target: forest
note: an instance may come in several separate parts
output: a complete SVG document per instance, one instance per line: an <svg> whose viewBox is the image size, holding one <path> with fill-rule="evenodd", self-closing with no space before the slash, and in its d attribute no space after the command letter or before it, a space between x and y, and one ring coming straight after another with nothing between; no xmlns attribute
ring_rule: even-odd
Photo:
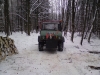
<svg viewBox="0 0 100 75"><path fill-rule="evenodd" d="M63 27L62 31L71 32L71 40L73 43L74 33L77 32L78 32L82 38L80 44L82 45L83 40L87 38L89 43L92 33L99 37L100 38L100 4L100 0L52 0L54 1L50 0L0 0L0 21L0 32L6 32L4 33L8 36L12 34L12 32L20 31L23 32L21 33L26 32L26 34L30 35L30 33L34 30L38 31L40 29L38 29L41 22L45 20L61 20L62 22L62 27Z"/></svg>
<svg viewBox="0 0 100 75"><path fill-rule="evenodd" d="M100 0L0 0L0 75L100 75ZM42 23L45 22L45 24Z"/></svg>

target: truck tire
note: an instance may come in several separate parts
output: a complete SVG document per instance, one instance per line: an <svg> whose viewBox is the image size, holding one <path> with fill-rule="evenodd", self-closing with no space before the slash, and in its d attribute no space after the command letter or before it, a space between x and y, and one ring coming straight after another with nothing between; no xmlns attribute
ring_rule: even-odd
<svg viewBox="0 0 100 75"><path fill-rule="evenodd" d="M59 43L58 46L58 51L63 51L63 42L61 43Z"/></svg>
<svg viewBox="0 0 100 75"><path fill-rule="evenodd" d="M39 51L43 51L43 45L40 41L38 45Z"/></svg>

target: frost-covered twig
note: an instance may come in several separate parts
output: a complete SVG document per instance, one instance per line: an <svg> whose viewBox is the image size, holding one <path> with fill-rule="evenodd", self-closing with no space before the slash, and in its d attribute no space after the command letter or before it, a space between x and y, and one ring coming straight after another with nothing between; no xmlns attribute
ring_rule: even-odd
<svg viewBox="0 0 100 75"><path fill-rule="evenodd" d="M22 10L26 12L26 14L28 14L23 7Z"/></svg>
<svg viewBox="0 0 100 75"><path fill-rule="evenodd" d="M39 1L37 0L32 6L32 8L30 10L31 12L34 5Z"/></svg>
<svg viewBox="0 0 100 75"><path fill-rule="evenodd" d="M49 10L49 9L43 6L40 6L43 8L47 10Z"/></svg>
<svg viewBox="0 0 100 75"><path fill-rule="evenodd" d="M13 14L18 16L24 20L24 21L29 22L27 20L20 15L16 13L10 13L8 14Z"/></svg>
<svg viewBox="0 0 100 75"><path fill-rule="evenodd" d="M48 14L50 12L41 12L37 15L44 14Z"/></svg>
<svg viewBox="0 0 100 75"><path fill-rule="evenodd" d="M31 14L31 13L35 11L42 3L43 2L39 3L39 4L35 9L30 11L30 16Z"/></svg>

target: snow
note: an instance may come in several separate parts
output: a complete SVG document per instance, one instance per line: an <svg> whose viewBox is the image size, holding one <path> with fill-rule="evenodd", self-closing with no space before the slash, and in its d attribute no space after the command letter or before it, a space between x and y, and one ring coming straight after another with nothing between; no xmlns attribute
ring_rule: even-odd
<svg viewBox="0 0 100 75"><path fill-rule="evenodd" d="M100 51L100 40L94 36L95 38L92 37L90 45L85 39L82 46L80 44L81 37L76 33L75 34L74 43L70 41L70 34L69 32L67 37L65 37L64 50L63 52L55 51L46 51L40 52L38 49L38 41L37 41L39 33L31 33L31 36L26 35L26 33L21 34L21 32L16 32L12 34L14 35L9 36L11 37L10 38L14 39L15 43L16 46L19 52L20 53L15 55L9 56L4 60L1 62L0 63L0 75L100 75L100 70L97 70L89 68L88 66L95 66L100 67L100 54L94 54L87 52L90 51ZM0 36L5 36L4 33L0 33Z"/></svg>

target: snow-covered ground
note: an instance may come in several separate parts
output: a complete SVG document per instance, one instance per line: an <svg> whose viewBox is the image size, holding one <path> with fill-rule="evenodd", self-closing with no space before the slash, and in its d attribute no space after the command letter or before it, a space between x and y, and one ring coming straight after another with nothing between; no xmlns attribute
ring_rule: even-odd
<svg viewBox="0 0 100 75"><path fill-rule="evenodd" d="M12 33L14 34L9 37L15 40L15 44L19 52L20 53L15 55L9 56L4 60L1 62L0 63L0 75L100 75L100 70L91 69L91 68L87 66L93 66L100 67L100 54L95 54L87 52L90 51L100 51L100 39L99 39L95 37L91 39L91 44L87 43L87 40L84 40L83 45L83 46L80 45L80 41L81 37L77 36L77 34L75 34L74 42L73 44L70 40L70 33L68 33L67 39L65 36L64 51L62 52L57 51L51 52L47 51L39 52L38 47L38 43L37 39L39 34L33 33L31 33L31 36L27 36L25 33L21 34L20 32L15 32L17 33ZM4 33L0 33L0 36L5 36Z"/></svg>

